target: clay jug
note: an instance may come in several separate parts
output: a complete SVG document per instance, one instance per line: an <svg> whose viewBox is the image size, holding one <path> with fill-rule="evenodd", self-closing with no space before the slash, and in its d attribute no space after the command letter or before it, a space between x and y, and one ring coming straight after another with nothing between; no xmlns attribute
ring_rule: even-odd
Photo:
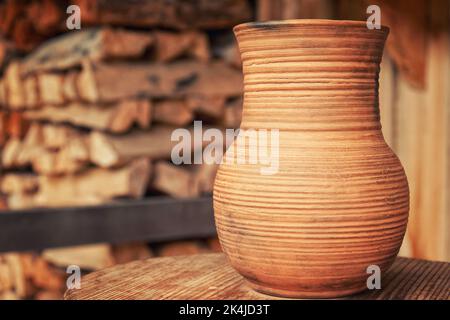
<svg viewBox="0 0 450 320"><path fill-rule="evenodd" d="M247 284L256 291L276 296L318 298L343 296L366 290L368 277L381 271L381 279L396 257L405 233L409 208L409 191L406 177L400 161L386 143L381 132L378 99L378 79L383 49L389 28L369 30L365 22L322 20L287 20L283 21L244 23L234 28L243 64L244 82L243 116L239 136L228 149L217 173L214 189L214 206L216 226L222 247L230 263L244 278ZM249 161L256 143L243 133L250 132L278 132L278 168L268 173L261 170L268 162ZM266 144L276 145L275 134Z"/></svg>

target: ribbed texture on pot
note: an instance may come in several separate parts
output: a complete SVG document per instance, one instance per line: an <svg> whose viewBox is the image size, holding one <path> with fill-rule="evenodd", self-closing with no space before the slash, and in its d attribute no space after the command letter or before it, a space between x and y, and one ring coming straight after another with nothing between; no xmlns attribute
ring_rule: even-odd
<svg viewBox="0 0 450 320"><path fill-rule="evenodd" d="M390 266L398 252L405 232L409 207L409 192L405 174L400 162L385 142L381 133L378 108L378 71L387 29L368 30L363 22L307 21L296 21L240 25L235 28L243 62L245 89L242 129L279 129L279 170L275 175L262 175L260 169L269 164L250 164L222 163L217 175L214 192L214 206L216 223L221 244L233 267L239 271L255 289L267 293L295 297L331 297L349 294L366 289L367 267L374 264L385 270ZM227 152L228 158L233 150L241 160L248 159L249 145L234 143Z"/></svg>
<svg viewBox="0 0 450 320"><path fill-rule="evenodd" d="M243 65L245 93L245 107L242 127L254 128L277 127L281 129L306 130L355 130L380 128L378 111L374 112L374 108L378 109L377 81L380 61L387 32L386 28L379 30L368 30L364 22L343 23L334 21L322 22L307 20L306 22L256 23L237 26L235 30L239 44Z"/></svg>

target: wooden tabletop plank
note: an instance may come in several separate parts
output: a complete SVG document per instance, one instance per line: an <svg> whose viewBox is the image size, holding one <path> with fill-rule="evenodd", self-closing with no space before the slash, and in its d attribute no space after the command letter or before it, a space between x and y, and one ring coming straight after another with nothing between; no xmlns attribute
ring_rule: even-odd
<svg viewBox="0 0 450 320"><path fill-rule="evenodd" d="M183 299L190 300L205 299L246 299L250 300L273 299L277 298L261 294L253 291L245 285L242 277L231 268L223 254L205 254L199 255L157 258L134 262L109 268L92 273L82 278L81 289L73 289L66 292L65 298L71 300L94 299L155 299ZM401 258L397 258L394 264L382 280L382 289L367 291L361 294L347 297L347 299L438 299L450 300L450 263Z"/></svg>

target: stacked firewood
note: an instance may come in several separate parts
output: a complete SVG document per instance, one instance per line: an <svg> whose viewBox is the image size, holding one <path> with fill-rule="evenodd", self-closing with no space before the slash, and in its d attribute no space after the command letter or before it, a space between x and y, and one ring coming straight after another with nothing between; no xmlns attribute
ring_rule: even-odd
<svg viewBox="0 0 450 320"><path fill-rule="evenodd" d="M176 197L192 197L211 192L217 164L176 165L171 162L171 152L177 141L172 141L171 135L177 127L192 130L194 120L203 120L203 127L236 128L240 124L242 81L238 51L231 32L231 26L250 18L250 9L246 0L194 1L77 1L25 0L0 3L0 21L0 101L0 190L3 208L14 209L102 204L125 198L138 198L160 194ZM218 246L212 239L209 245L200 245L196 242L164 245L149 251L141 244L121 248L119 257L117 247L106 244L86 248L53 249L37 254L16 254L0 255L0 297L29 297L44 298L59 295L65 287L65 267L70 264L88 265L88 270L128 261L135 257L202 252ZM62 3L79 5L82 11L82 29L78 31L65 30L65 14L61 15ZM93 267L89 260L92 255L102 261ZM35 3L41 3L51 9L44 13ZM29 264L43 267L26 269ZM194 145L190 152L199 152Z"/></svg>
<svg viewBox="0 0 450 320"><path fill-rule="evenodd" d="M221 250L217 239L206 239L208 240L181 241L152 245L141 243L130 243L118 245L96 244L65 248L47 249L39 254L30 252L22 253L9 253L0 255L0 300L24 299L51 300L57 300L62 299L67 286L68 277L73 274L73 270L66 268L73 265L79 266L82 275L93 271L98 270L118 264L155 257L208 253L217 252Z"/></svg>
<svg viewBox="0 0 450 320"><path fill-rule="evenodd" d="M97 27L69 33L45 43L22 60L10 62L0 83L1 102L7 109L4 126L7 136L3 149L1 161L3 170L20 170L31 167L32 174L7 173L4 177L0 190L8 196L8 207L15 208L87 204L98 204L117 197L141 197L146 193L148 185L154 190L180 197L198 196L203 192L210 192L211 184L198 182L204 175L202 166L192 169L177 167L169 164L172 147L171 135L175 128L191 126L194 119L202 119L214 126L238 126L242 78L240 72L226 60L213 57L206 33L195 31L176 32L168 31L135 31L106 27Z"/></svg>

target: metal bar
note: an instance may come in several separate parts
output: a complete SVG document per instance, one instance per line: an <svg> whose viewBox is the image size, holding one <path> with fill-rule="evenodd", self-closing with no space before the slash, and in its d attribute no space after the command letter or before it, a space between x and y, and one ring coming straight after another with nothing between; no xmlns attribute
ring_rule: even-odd
<svg viewBox="0 0 450 320"><path fill-rule="evenodd" d="M154 197L146 199L122 201L107 205L69 208L48 208L0 212L0 252L41 250L47 248L103 242L116 243L131 241L143 241L154 242L206 237L214 236L216 234L214 222L211 197L205 197L190 199L176 199L165 197Z"/></svg>

